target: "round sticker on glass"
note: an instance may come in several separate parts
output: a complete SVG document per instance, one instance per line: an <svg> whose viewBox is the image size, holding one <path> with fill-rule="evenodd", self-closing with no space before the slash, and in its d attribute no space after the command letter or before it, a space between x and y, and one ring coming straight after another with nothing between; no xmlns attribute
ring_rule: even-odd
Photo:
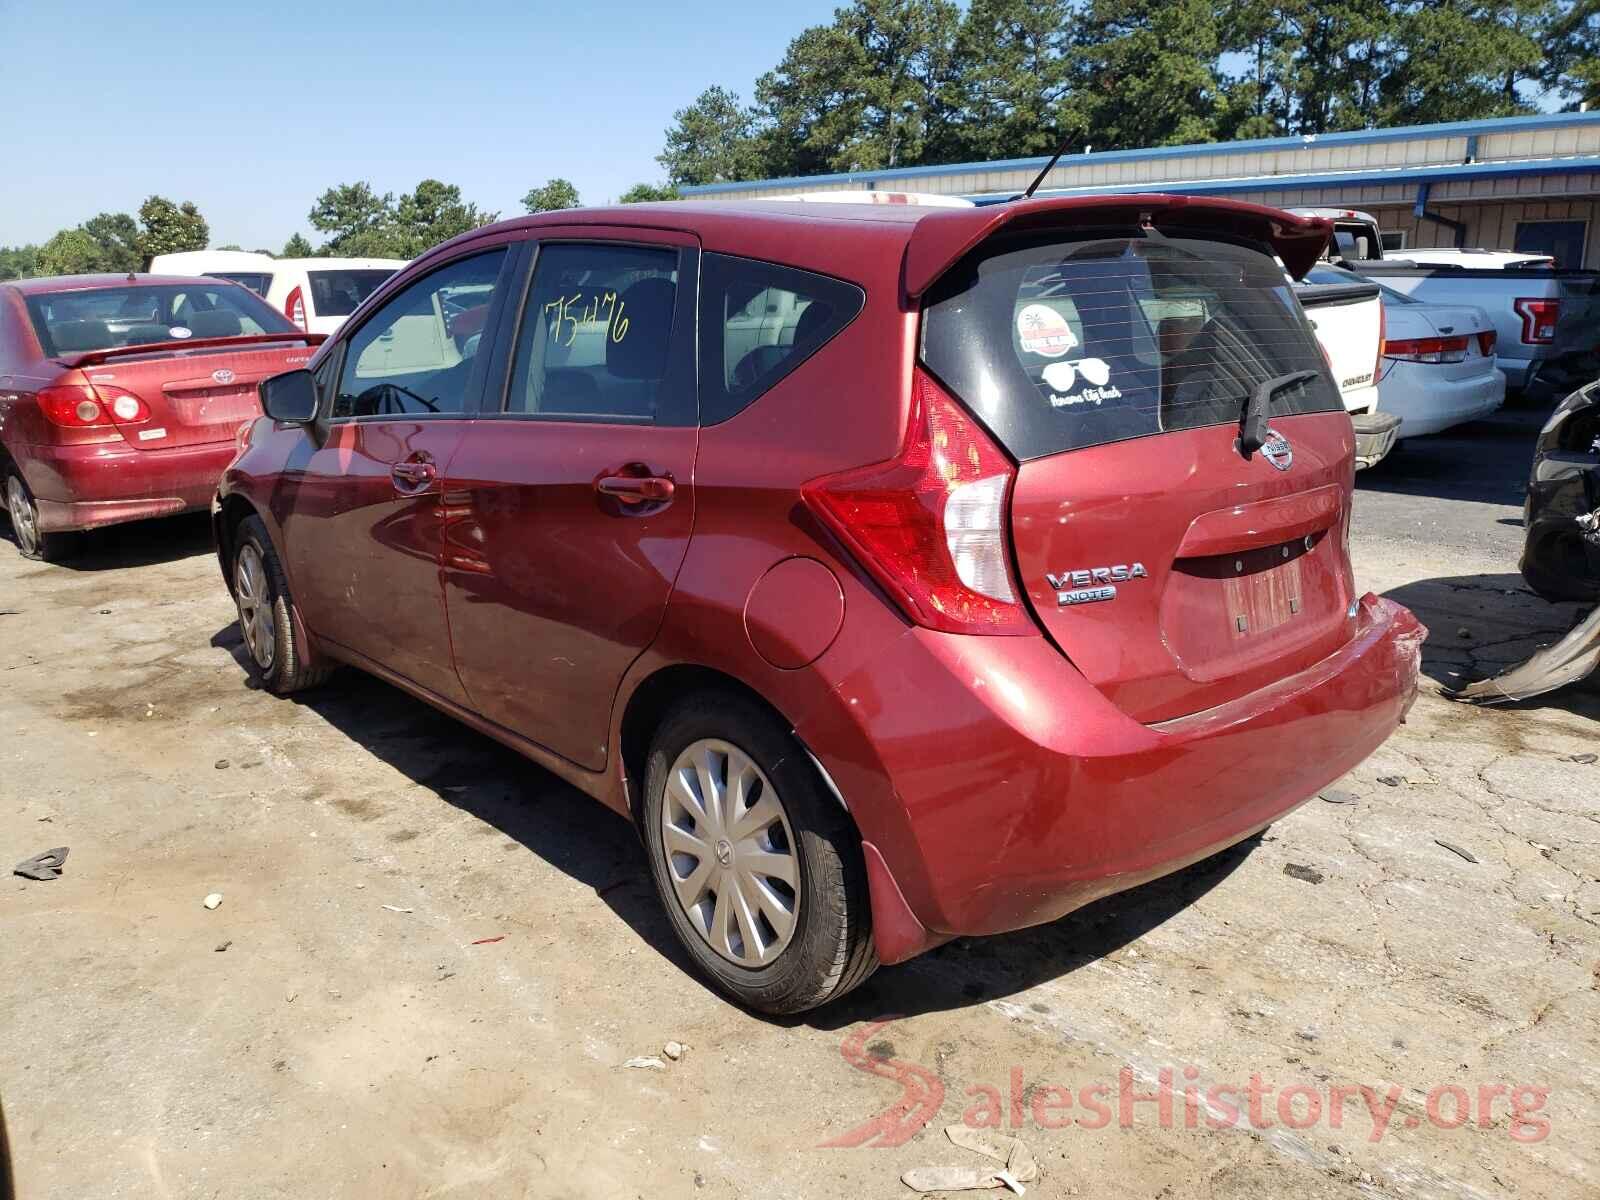
<svg viewBox="0 0 1600 1200"><path fill-rule="evenodd" d="M175 326L168 329L169 336L174 339L185 339L192 336L192 332L189 328L181 326Z"/></svg>
<svg viewBox="0 0 1600 1200"><path fill-rule="evenodd" d="M1050 358L1059 358L1079 344L1064 316L1046 304L1027 304L1016 315L1016 326L1022 351Z"/></svg>

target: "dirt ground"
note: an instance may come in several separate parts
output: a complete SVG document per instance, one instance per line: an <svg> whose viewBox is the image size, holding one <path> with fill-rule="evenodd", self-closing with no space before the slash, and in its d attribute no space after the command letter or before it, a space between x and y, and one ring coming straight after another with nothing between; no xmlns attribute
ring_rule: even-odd
<svg viewBox="0 0 1600 1200"><path fill-rule="evenodd" d="M203 518L104 533L72 567L30 565L0 544L0 867L54 846L71 847L64 876L49 883L0 878L0 1083L25 1200L131 1197L900 1197L906 1168L985 1162L946 1140L944 1125L994 1118L1027 1143L1041 1170L1028 1192L1039 1197L1575 1197L1600 1194L1600 764L1572 760L1600 749L1600 694L1575 690L1505 710L1464 709L1438 696L1439 683L1516 659L1579 615L1531 598L1514 572L1516 496L1457 494L1453 451L1363 482L1354 547L1360 583L1411 604L1431 627L1424 695L1398 736L1340 784L1349 802L1311 801L1251 844L1038 930L958 944L877 976L847 1002L795 1022L762 1021L729 1006L690 975L650 892L636 840L624 822L515 756L388 687L352 673L294 703L248 689ZM1474 433L1469 450L1526 466L1527 423Z"/></svg>

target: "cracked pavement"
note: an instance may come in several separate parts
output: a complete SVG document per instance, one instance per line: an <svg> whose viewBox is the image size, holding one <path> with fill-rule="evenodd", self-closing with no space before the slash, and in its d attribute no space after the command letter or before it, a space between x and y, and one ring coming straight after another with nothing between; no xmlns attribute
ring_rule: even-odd
<svg viewBox="0 0 1600 1200"><path fill-rule="evenodd" d="M1494 710L1454 705L1436 690L1516 661L1581 615L1528 595L1515 571L1521 486L1537 419L1514 413L1405 449L1360 481L1353 546L1359 583L1411 605L1429 626L1423 695L1398 736L1337 785L1351 802L1310 801L1250 844L1034 931L954 944L876 977L845 1003L795 1022L762 1022L727 1006L685 971L624 823L509 753L384 685L350 674L296 703L245 688L232 614L199 519L144 525L102 535L90 557L68 569L26 564L1 547L0 636L0 853L8 864L61 844L72 852L58 881L0 880L0 1079L24 1197L910 1196L898 1176L913 1165L974 1165L940 1130L991 1102L1040 1163L1037 1196L1580 1197L1600 1187L1600 765L1573 760L1599 749L1600 692L1577 689ZM1321 1116L1300 1129L1311 1099L1218 1129L1252 1079L1317 1096ZM1113 1120L1043 1129L1038 1116L1104 1086ZM1157 1093L1164 1071L1175 1081L1171 1121L1142 1099L1123 1128L1118 1095ZM625 1067L671 1040L688 1048L662 1069ZM920 1106L863 1134L862 1125L913 1093ZM1459 1087L1470 1118L1450 1129Z"/></svg>

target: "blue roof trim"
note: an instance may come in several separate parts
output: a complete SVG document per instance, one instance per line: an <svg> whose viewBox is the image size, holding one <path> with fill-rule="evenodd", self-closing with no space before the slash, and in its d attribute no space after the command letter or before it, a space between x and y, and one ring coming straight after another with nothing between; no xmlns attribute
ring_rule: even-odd
<svg viewBox="0 0 1600 1200"><path fill-rule="evenodd" d="M1584 113L1560 113L1403 127L1145 149L1106 151L1068 156L1063 162L1073 166L1198 157L1226 154L1345 145L1369 144L1443 137L1479 137L1490 134L1574 127L1600 121L1600 111ZM802 186L851 183L866 186L889 181L911 180L934 175L959 175L1001 170L1041 169L1048 160L1048 156L939 165L687 186L680 189L682 194L703 196L738 190L784 190Z"/></svg>
<svg viewBox="0 0 1600 1200"><path fill-rule="evenodd" d="M1433 167L1398 168L1222 180L1182 181L1148 184L1103 185L1039 190L1039 196L1160 193L1175 194L1218 194L1360 184L1385 184L1415 182L1435 183L1466 178L1488 179L1543 174L1569 174L1600 171L1600 155L1505 162L1478 163ZM968 199L982 199L1011 193L968 193Z"/></svg>

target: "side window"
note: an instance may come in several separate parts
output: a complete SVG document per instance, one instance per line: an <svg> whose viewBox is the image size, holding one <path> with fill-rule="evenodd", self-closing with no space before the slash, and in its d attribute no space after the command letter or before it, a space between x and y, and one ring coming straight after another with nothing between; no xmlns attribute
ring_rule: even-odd
<svg viewBox="0 0 1600 1200"><path fill-rule="evenodd" d="M551 419L664 424L693 424L694 417L692 345L687 316L679 317L680 252L676 249L593 243L548 243L540 246L518 336L506 412Z"/></svg>
<svg viewBox="0 0 1600 1200"><path fill-rule="evenodd" d="M478 349L506 254L504 247L452 263L411 284L381 307L348 340L331 413L333 419L393 415L418 416L462 414L481 365Z"/></svg>
<svg viewBox="0 0 1600 1200"><path fill-rule="evenodd" d="M718 254L703 256L701 335L701 421L708 426L730 418L783 378L853 320L863 307L865 296L861 288L829 277L774 264Z"/></svg>

